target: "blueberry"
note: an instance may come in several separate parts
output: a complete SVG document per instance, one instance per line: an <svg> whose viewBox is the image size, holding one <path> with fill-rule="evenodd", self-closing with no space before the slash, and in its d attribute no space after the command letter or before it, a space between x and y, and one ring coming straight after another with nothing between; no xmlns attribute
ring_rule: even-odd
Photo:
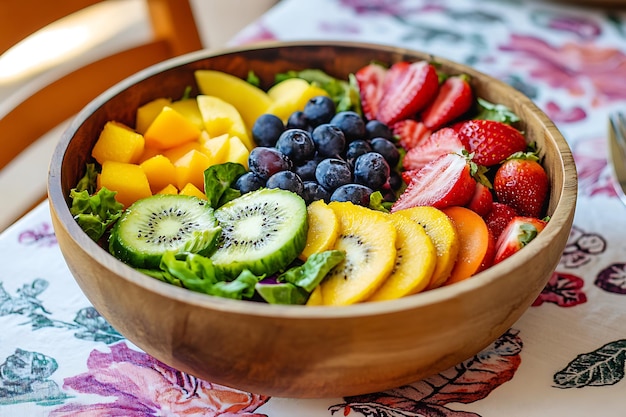
<svg viewBox="0 0 626 417"><path fill-rule="evenodd" d="M393 133L391 129L385 124L377 120L371 120L366 123L365 128L366 132L366 136L369 140L377 137L381 137L391 141L393 138Z"/></svg>
<svg viewBox="0 0 626 417"><path fill-rule="evenodd" d="M292 170L297 174L298 174L303 181L315 181L315 171L317 167L318 163L318 158L314 158L305 161L298 165L294 166Z"/></svg>
<svg viewBox="0 0 626 417"><path fill-rule="evenodd" d="M391 170L389 178L389 184L391 189L396 191L400 189L400 188L404 183L404 182L401 176L397 171L393 170Z"/></svg>
<svg viewBox="0 0 626 417"><path fill-rule="evenodd" d="M291 159L293 162L298 163L308 159L312 158L315 153L315 145L311 136L307 131L300 129L288 129L283 132L278 139L275 146L278 150Z"/></svg>
<svg viewBox="0 0 626 417"><path fill-rule="evenodd" d="M376 137L371 140L370 143L372 150L382 155L388 163L390 167L396 167L400 159L400 155L398 149L393 142L387 139L380 137Z"/></svg>
<svg viewBox="0 0 626 417"><path fill-rule="evenodd" d="M316 147L318 154L325 157L338 157L343 152L346 141L343 132L336 126L326 123L319 125L312 131L311 136Z"/></svg>
<svg viewBox="0 0 626 417"><path fill-rule="evenodd" d="M382 155L376 152L369 152L358 157L355 162L354 169L354 182L365 185L375 190L379 189L387 182L390 175L390 169L388 163Z"/></svg>
<svg viewBox="0 0 626 417"><path fill-rule="evenodd" d="M335 201L344 202L348 201L361 206L369 207L370 200L370 196L373 192L373 190L365 185L350 183L351 184L342 185L333 192L330 197L330 201Z"/></svg>
<svg viewBox="0 0 626 417"><path fill-rule="evenodd" d="M345 160L353 167L356 159L360 156L364 154L373 151L368 141L362 139L358 139L349 143L346 149L345 156Z"/></svg>
<svg viewBox="0 0 626 417"><path fill-rule="evenodd" d="M298 175L291 171L282 171L273 175L267 180L266 187L269 188L277 188L290 191L302 196L304 188L302 181Z"/></svg>
<svg viewBox="0 0 626 417"><path fill-rule="evenodd" d="M294 111L289 117L286 123L286 129L291 129L295 128L309 131L310 127L304 115L304 111Z"/></svg>
<svg viewBox="0 0 626 417"><path fill-rule="evenodd" d="M362 117L357 113L353 111L343 111L338 113L330 120L330 124L337 126L343 131L347 142L350 142L357 139L364 139L366 135L365 123Z"/></svg>
<svg viewBox="0 0 626 417"><path fill-rule="evenodd" d="M271 114L263 114L256 119L251 131L253 139L258 146L270 147L275 146L276 142L285 129L285 127L281 119L275 115Z"/></svg>
<svg viewBox="0 0 626 417"><path fill-rule="evenodd" d="M263 179L267 179L274 174L281 171L290 170L293 164L291 160L285 155L275 148L269 147L256 147L249 153L248 163L249 169Z"/></svg>
<svg viewBox="0 0 626 417"><path fill-rule="evenodd" d="M253 172L247 172L238 178L235 184L235 188L239 190L243 194L253 191L265 186L266 181L257 175Z"/></svg>
<svg viewBox="0 0 626 417"><path fill-rule="evenodd" d="M331 191L342 185L352 182L352 173L348 164L343 160L335 158L326 158L319 163L316 169L315 175L317 182L325 188Z"/></svg>
<svg viewBox="0 0 626 417"><path fill-rule="evenodd" d="M330 200L330 192L321 185L314 181L304 181L304 188L303 197L307 205L317 200L323 200L328 203Z"/></svg>
<svg viewBox="0 0 626 417"><path fill-rule="evenodd" d="M314 128L321 124L329 122L333 117L335 115L336 109L334 101L330 98L326 96L317 96L308 100L303 110L303 114L309 125Z"/></svg>

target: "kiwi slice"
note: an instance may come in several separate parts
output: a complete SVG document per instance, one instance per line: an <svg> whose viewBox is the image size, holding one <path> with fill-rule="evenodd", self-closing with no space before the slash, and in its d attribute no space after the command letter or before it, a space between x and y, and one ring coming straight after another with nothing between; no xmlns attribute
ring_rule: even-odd
<svg viewBox="0 0 626 417"><path fill-rule="evenodd" d="M270 275L282 270L295 260L305 246L308 227L307 211L305 201L296 194L287 190L263 188L243 195L223 205L214 212L222 231L215 252L210 256L214 264L224 275L235 277L246 268L256 275Z"/></svg>
<svg viewBox="0 0 626 417"><path fill-rule="evenodd" d="M166 251L185 252L191 252L207 255L214 246L220 233L220 229L214 214L214 210L206 201L194 196L157 194L137 201L128 207L112 229L109 241L109 250L115 257L132 266L139 268L158 268L162 256Z"/></svg>

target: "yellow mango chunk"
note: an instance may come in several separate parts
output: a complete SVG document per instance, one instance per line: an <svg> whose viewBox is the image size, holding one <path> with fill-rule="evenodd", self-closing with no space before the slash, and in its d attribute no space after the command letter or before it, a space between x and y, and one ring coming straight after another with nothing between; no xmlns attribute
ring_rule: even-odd
<svg viewBox="0 0 626 417"><path fill-rule="evenodd" d="M141 155L138 159L137 163L141 163L144 161L157 155L162 154L162 150L147 146L143 148L145 149Z"/></svg>
<svg viewBox="0 0 626 417"><path fill-rule="evenodd" d="M100 187L104 187L112 191L118 192L114 198L126 207L139 199L151 196L152 194L148 180L143 170L140 165L111 161L106 161L102 164L102 168L98 182Z"/></svg>
<svg viewBox="0 0 626 417"><path fill-rule="evenodd" d="M321 95L328 96L328 93L320 87L311 84L305 80L300 78L290 78L276 84L268 90L268 94L273 102L268 108L266 112L273 114L285 121L293 112L303 110L309 99Z"/></svg>
<svg viewBox="0 0 626 417"><path fill-rule="evenodd" d="M226 161L231 162L242 164L247 170L248 166L248 159L250 151L248 149L240 139L236 136L232 136L229 138L228 153L226 157Z"/></svg>
<svg viewBox="0 0 626 417"><path fill-rule="evenodd" d="M190 121L184 116L169 106L165 106L149 126L144 135L146 145L160 149L165 149L180 145L184 143L196 140L200 134L200 130Z"/></svg>
<svg viewBox="0 0 626 417"><path fill-rule="evenodd" d="M167 98L157 98L139 107L136 112L136 117L135 130L140 133L144 134L150 125L163 108L171 103L171 100Z"/></svg>
<svg viewBox="0 0 626 417"><path fill-rule="evenodd" d="M323 299L322 298L322 294L320 286L318 285L311 293L308 300L307 301L306 305L309 306L319 306L324 305Z"/></svg>
<svg viewBox="0 0 626 417"><path fill-rule="evenodd" d="M206 155L196 150L192 150L174 162L174 165L176 169L176 183L178 188L181 189L188 183L195 185L200 191L204 190L204 172L212 163L211 159Z"/></svg>
<svg viewBox="0 0 626 417"><path fill-rule="evenodd" d="M162 154L168 158L169 160L174 162L179 159L190 151L193 150L202 151L200 152L206 153L206 151L198 141L190 141L192 142L187 142L177 146L170 148L166 150L162 151Z"/></svg>
<svg viewBox="0 0 626 417"><path fill-rule="evenodd" d="M215 137L224 134L231 136L238 136L248 149L252 149L254 145L249 133L246 125L237 109L231 104L215 96L200 95L196 98L204 124L204 128L211 137Z"/></svg>
<svg viewBox="0 0 626 417"><path fill-rule="evenodd" d="M204 193L193 184L192 183L188 183L180 190L179 194L182 195L189 195L197 197L206 200L207 198L205 193Z"/></svg>
<svg viewBox="0 0 626 417"><path fill-rule="evenodd" d="M158 154L146 160L140 164L145 173L153 193L164 188L169 184L172 184L176 179L176 170L170 159L163 155Z"/></svg>
<svg viewBox="0 0 626 417"><path fill-rule="evenodd" d="M155 193L156 194L169 194L174 195L178 194L178 189L172 184L168 184L168 185Z"/></svg>
<svg viewBox="0 0 626 417"><path fill-rule="evenodd" d="M171 103L169 106L178 112L185 117L195 125L198 129L203 130L204 128L204 123L197 102L196 98L189 98L180 100Z"/></svg>
<svg viewBox="0 0 626 417"><path fill-rule="evenodd" d="M128 163L133 163L137 162L144 151L145 143L144 137L127 126L121 123L113 121L109 121L105 125L99 136L97 141L92 150L92 155L98 163L102 164L106 161L112 161Z"/></svg>
<svg viewBox="0 0 626 417"><path fill-rule="evenodd" d="M234 106L238 111L243 119L245 124L248 128L252 127L258 117L266 112L272 101L268 94L261 89L231 74L214 70L197 70L194 74L199 89L201 94L218 97Z"/></svg>
<svg viewBox="0 0 626 417"><path fill-rule="evenodd" d="M208 152L215 164L220 164L226 162L228 157L230 143L228 134L224 134L216 137L210 137L206 131L203 131L198 141L206 153Z"/></svg>
<svg viewBox="0 0 626 417"><path fill-rule="evenodd" d="M307 233L307 237L305 247L299 257L300 259L305 260L312 254L322 252L331 249L335 243L340 230L339 226L339 222L335 213L323 200L318 200L311 203L307 208L307 212L309 227Z"/></svg>

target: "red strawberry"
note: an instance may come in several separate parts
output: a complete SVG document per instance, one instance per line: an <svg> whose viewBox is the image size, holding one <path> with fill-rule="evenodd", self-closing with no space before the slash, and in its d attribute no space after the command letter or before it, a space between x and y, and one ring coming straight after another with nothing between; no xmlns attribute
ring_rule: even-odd
<svg viewBox="0 0 626 417"><path fill-rule="evenodd" d="M425 61L419 61L410 64L403 62L396 63L389 69L383 83L383 92L378 108L377 119L389 126L399 121L413 116L433 100L439 87L437 74L434 66Z"/></svg>
<svg viewBox="0 0 626 417"><path fill-rule="evenodd" d="M494 179L494 189L497 199L501 202L509 205L515 209L521 216L540 217L548 196L549 180L545 170L539 162L536 154L531 152L526 153L520 152L514 154L501 165L496 172Z"/></svg>
<svg viewBox="0 0 626 417"><path fill-rule="evenodd" d="M359 90L361 101L362 110L365 117L369 120L373 120L377 118L378 108L382 94L382 85L387 72L386 68L380 65L372 63L363 67L355 73L355 76Z"/></svg>
<svg viewBox="0 0 626 417"><path fill-rule="evenodd" d="M455 131L450 128L443 128L436 131L426 138L416 144L415 146L408 150L403 159L403 168L406 170L420 169L427 164L443 154L454 152L459 153L464 149L463 145Z"/></svg>
<svg viewBox="0 0 626 417"><path fill-rule="evenodd" d="M511 126L501 122L493 120L469 120L457 123L453 127L457 132L461 141L469 152L474 154L473 161L478 164L489 167L500 163L512 154L516 152L524 151L527 145L524 136L516 129Z"/></svg>
<svg viewBox="0 0 626 417"><path fill-rule="evenodd" d="M464 206L472 196L477 182L472 176L472 164L467 157L456 153L449 153L440 156L417 172L405 190L391 208L392 212L416 206L432 206L438 208L443 208L455 205Z"/></svg>
<svg viewBox="0 0 626 417"><path fill-rule="evenodd" d="M511 207L503 203L497 202L493 202L491 211L485 216L485 220L490 231L496 241L506 226L512 219L519 214Z"/></svg>
<svg viewBox="0 0 626 417"><path fill-rule="evenodd" d="M458 76L452 76L446 79L441 85L435 99L421 114L422 121L426 127L432 130L437 129L454 120L468 111L473 103L474 98L472 89L468 81L468 77L463 74Z"/></svg>
<svg viewBox="0 0 626 417"><path fill-rule="evenodd" d="M495 256L496 248L496 240L489 231L490 236L489 237L489 242L487 250L483 259L476 273L478 273L488 268L493 265Z"/></svg>
<svg viewBox="0 0 626 417"><path fill-rule="evenodd" d="M485 185L477 181L475 192L467 205L467 207L475 212L479 215L484 218L492 209L493 205L493 197L490 189Z"/></svg>
<svg viewBox="0 0 626 417"><path fill-rule="evenodd" d="M517 216L510 221L496 242L496 252L493 264L496 264L507 258L518 251L532 241L545 227L547 222L533 217Z"/></svg>
<svg viewBox="0 0 626 417"><path fill-rule="evenodd" d="M401 177L405 183L406 184L408 185L417 174L417 172L420 170L415 169L417 170L403 170L401 173Z"/></svg>
<svg viewBox="0 0 626 417"><path fill-rule="evenodd" d="M398 137L398 144L406 150L408 150L415 146L430 135L431 131L426 128L424 124L413 119L404 119L394 124L392 128L393 134Z"/></svg>

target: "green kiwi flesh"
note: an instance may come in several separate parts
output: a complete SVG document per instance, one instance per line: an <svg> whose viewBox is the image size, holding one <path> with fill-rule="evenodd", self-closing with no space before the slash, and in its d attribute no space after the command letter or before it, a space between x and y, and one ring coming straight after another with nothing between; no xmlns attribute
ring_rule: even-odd
<svg viewBox="0 0 626 417"><path fill-rule="evenodd" d="M295 193L285 190L264 188L259 190L247 193L229 202L215 210L215 215L222 230L215 251L211 256L214 265L225 275L235 277L245 269L257 275L269 275L282 270L294 261L304 248L306 241L308 226L306 205L303 199Z"/></svg>
<svg viewBox="0 0 626 417"><path fill-rule="evenodd" d="M163 254L168 251L197 253L207 255L214 247L220 233L220 229L214 214L214 210L206 201L196 197L183 195L161 195L157 194L137 201L128 207L112 229L109 241L109 250L114 256L133 267L154 269L159 267L160 261Z"/></svg>

